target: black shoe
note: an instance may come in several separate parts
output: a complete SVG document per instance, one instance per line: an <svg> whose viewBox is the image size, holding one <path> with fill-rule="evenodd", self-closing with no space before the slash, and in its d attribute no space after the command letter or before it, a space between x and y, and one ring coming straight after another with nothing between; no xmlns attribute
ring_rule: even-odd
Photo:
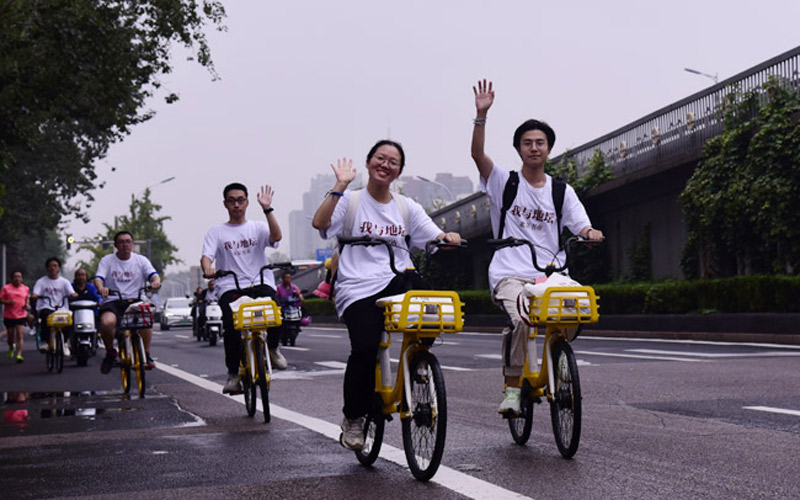
<svg viewBox="0 0 800 500"><path fill-rule="evenodd" d="M107 351L107 355L103 358L100 369L102 374L108 374L112 369L114 365L117 355L116 350Z"/></svg>
<svg viewBox="0 0 800 500"><path fill-rule="evenodd" d="M156 366L155 362L148 352L147 354L146 352L146 360L145 369L147 370L151 370L155 368Z"/></svg>

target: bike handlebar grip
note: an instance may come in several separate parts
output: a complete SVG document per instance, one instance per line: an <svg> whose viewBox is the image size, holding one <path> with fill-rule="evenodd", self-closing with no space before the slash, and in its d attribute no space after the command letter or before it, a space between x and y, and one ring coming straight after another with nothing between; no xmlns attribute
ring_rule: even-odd
<svg viewBox="0 0 800 500"><path fill-rule="evenodd" d="M380 241L374 240L368 236L341 236L337 238L340 244L346 244L361 243L368 244L366 243L376 244L380 244Z"/></svg>

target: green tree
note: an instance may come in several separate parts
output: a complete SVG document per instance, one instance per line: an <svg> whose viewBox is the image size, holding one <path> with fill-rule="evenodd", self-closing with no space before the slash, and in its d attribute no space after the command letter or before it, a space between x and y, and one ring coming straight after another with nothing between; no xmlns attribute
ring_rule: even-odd
<svg viewBox="0 0 800 500"><path fill-rule="evenodd" d="M680 200L687 226L688 240L682 259L687 277L698 275L719 277L772 272L796 272L800 263L800 163L800 125L796 119L800 108L800 96L795 85L772 77L762 88L743 94L735 88L725 98L721 111L724 118L724 128L722 134L705 142L702 160L688 182ZM689 269L696 262L699 269Z"/></svg>
<svg viewBox="0 0 800 500"><path fill-rule="evenodd" d="M55 228L64 217L72 216L85 220L92 201L91 191L99 186L94 163L106 154L110 145L123 139L135 125L153 117L153 112L144 108L146 100L160 87L159 77L172 71L170 50L174 42L196 50L196 60L215 74L203 28L209 23L220 27L226 13L219 2L210 0L134 0L123 2L112 0L0 0L0 165L0 241L9 242L31 232ZM167 102L176 101L177 95L166 95Z"/></svg>
<svg viewBox="0 0 800 500"><path fill-rule="evenodd" d="M148 187L140 199L132 197L129 209L129 214L115 217L114 223L102 223L106 231L97 235L96 239L98 243L94 245L81 245L81 249L89 250L92 254L92 258L88 261L82 261L78 264L94 273L101 258L115 251L113 244L109 244L118 231L129 231L136 240L144 241L149 240L149 245L143 244L138 252L148 256L156 270L163 276L167 266L181 262L175 255L178 249L170 242L163 229L163 223L172 217L157 215L163 206L153 203L150 199L150 191Z"/></svg>

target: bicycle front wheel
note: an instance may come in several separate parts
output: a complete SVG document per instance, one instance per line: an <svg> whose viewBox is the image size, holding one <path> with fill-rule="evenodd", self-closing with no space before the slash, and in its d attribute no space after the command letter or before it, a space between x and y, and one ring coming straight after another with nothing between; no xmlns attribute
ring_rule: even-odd
<svg viewBox="0 0 800 500"><path fill-rule="evenodd" d="M144 397L146 385L145 382L145 373L146 357L142 338L136 333L133 338L133 362L132 366L136 376L137 387L140 397Z"/></svg>
<svg viewBox="0 0 800 500"><path fill-rule="evenodd" d="M59 332L51 332L51 336L55 334L55 367L57 372L61 373L63 369L64 359L64 340L62 332L58 331Z"/></svg>
<svg viewBox="0 0 800 500"><path fill-rule="evenodd" d="M47 348L45 353L46 359L46 364L48 372L50 372L54 369L55 365L55 352L54 337L55 333L51 331L50 336L50 340L48 341Z"/></svg>
<svg viewBox="0 0 800 500"><path fill-rule="evenodd" d="M571 458L577 451L580 438L582 409L580 384L576 359L570 345L563 339L556 342L552 353L555 387L552 387L551 416L554 435L560 453L566 458Z"/></svg>
<svg viewBox="0 0 800 500"><path fill-rule="evenodd" d="M524 380L521 390L520 415L508 418L509 429L513 439L516 444L523 445L527 443L531 433L534 409L533 403L534 403L531 393L531 387L528 381Z"/></svg>
<svg viewBox="0 0 800 500"><path fill-rule="evenodd" d="M443 376L438 361L434 355L427 351L419 351L410 359L409 370L411 393L407 396L410 402L412 415L402 420L402 429L404 450L412 475L420 481L427 481L434 475L440 464L445 444L447 411L446 404L446 393Z"/></svg>
<svg viewBox="0 0 800 500"><path fill-rule="evenodd" d="M256 384L260 390L262 402L262 408L265 423L270 422L271 418L269 403L269 385L267 379L268 375L265 360L265 346L263 342L259 341L260 342L254 343L257 374ZM255 397L255 390L253 394Z"/></svg>
<svg viewBox="0 0 800 500"><path fill-rule="evenodd" d="M249 362L249 351L251 344L245 342L243 356L240 371L242 374L241 380L244 394L245 405L248 416L253 417L256 411L256 386L252 378Z"/></svg>
<svg viewBox="0 0 800 500"><path fill-rule="evenodd" d="M124 339L120 337L120 341L118 342L120 371L123 391L126 394L130 393L131 381L130 364L131 366L130 354L127 349L126 343Z"/></svg>
<svg viewBox="0 0 800 500"><path fill-rule="evenodd" d="M376 460L379 454L383 438L385 423L385 418L382 412L382 401L379 395L376 393L376 404L374 409L365 417L364 428L365 439L363 448L359 450L355 450L355 454L358 460L362 465L371 466Z"/></svg>

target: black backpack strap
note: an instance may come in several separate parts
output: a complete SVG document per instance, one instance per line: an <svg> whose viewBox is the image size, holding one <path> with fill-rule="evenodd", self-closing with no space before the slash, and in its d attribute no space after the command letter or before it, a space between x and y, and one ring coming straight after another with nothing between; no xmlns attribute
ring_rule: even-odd
<svg viewBox="0 0 800 500"><path fill-rule="evenodd" d="M519 175L517 171L509 171L509 177L504 188L503 195L503 200L500 215L499 225L497 237L500 240L503 236L504 227L505 225L506 213L511 206L517 194L519 183Z"/></svg>
<svg viewBox="0 0 800 500"><path fill-rule="evenodd" d="M563 231L562 224L562 214L566 188L566 182L560 179L551 176L552 184L552 194L554 205L556 212L557 228L559 239L559 250L561 245L560 242L561 232Z"/></svg>

